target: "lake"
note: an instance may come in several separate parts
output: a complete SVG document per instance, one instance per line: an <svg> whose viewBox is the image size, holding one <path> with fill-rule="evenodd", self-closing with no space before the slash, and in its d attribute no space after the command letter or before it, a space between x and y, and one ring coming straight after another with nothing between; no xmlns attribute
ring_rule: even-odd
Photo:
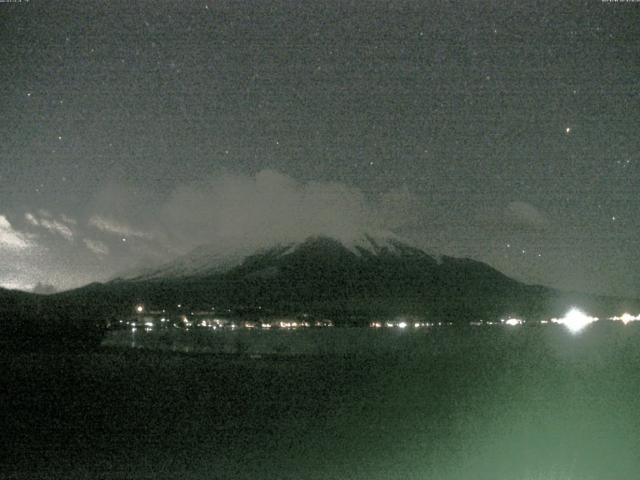
<svg viewBox="0 0 640 480"><path fill-rule="evenodd" d="M575 334L560 326L443 327L416 331L329 328L316 330L263 332L223 332L218 337L176 336L162 339L137 333L133 345L130 331L115 332L98 352L84 353L2 355L0 368L3 441L0 478L375 479L511 480L546 479L628 479L640 476L640 327L600 321Z"/></svg>

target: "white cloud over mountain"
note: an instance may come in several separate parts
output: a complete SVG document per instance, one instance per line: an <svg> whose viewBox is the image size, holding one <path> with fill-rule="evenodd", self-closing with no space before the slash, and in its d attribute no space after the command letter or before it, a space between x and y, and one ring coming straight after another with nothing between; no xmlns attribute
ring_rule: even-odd
<svg viewBox="0 0 640 480"><path fill-rule="evenodd" d="M33 246L33 243L27 234L17 231L4 215L0 215L0 248L19 250L25 249Z"/></svg>

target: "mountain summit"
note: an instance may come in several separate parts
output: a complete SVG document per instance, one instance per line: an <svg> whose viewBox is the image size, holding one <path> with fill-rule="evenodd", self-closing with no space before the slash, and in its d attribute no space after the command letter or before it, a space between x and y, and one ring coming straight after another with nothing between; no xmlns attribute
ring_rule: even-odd
<svg viewBox="0 0 640 480"><path fill-rule="evenodd" d="M242 264L244 260L250 257L263 256L273 259L277 257L285 257L301 249L305 250L312 249L314 244L332 245L334 249L345 249L356 257L387 256L405 257L410 256L429 256L439 262L441 257L435 254L431 254L412 246L392 233L386 232L379 232L375 234L364 234L337 238L324 236L311 236L302 241L279 243L267 248L252 250L248 247L238 247L223 252L215 245L203 245L186 254L159 266L135 269L124 273L117 277L121 280L139 281L158 280L183 279L194 277L201 277L224 273Z"/></svg>
<svg viewBox="0 0 640 480"><path fill-rule="evenodd" d="M115 288L125 288L129 294L148 299L157 305L178 303L199 307L218 305L251 309L258 308L282 313L305 312L362 317L400 313L417 314L448 320L491 318L518 313L533 315L541 302L532 300L549 289L521 284L482 262L432 254L409 244L392 234L367 234L350 238L310 237L302 241L277 245L252 252L240 249L230 254L221 255L211 247L201 247L160 267L131 273L109 283Z"/></svg>

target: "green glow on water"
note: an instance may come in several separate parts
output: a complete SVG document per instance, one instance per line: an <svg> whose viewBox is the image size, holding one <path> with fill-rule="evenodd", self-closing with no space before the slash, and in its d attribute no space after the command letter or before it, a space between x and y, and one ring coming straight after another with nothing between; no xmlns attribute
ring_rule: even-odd
<svg viewBox="0 0 640 480"><path fill-rule="evenodd" d="M626 480L640 477L640 375L640 326L617 324L591 325L576 335L559 325L547 328L503 327L409 334L363 330L328 329L323 350L310 350L313 355L260 359L176 354L133 349L74 357L39 357L5 358L0 371L8 388L7 405L33 405L13 413L5 430L12 459L29 459L19 466L27 479L40 461L66 479L105 476L115 468L125 478L186 478L297 479L573 480ZM341 340L357 349L357 356L319 355L342 347ZM317 346L318 337L299 338L303 345ZM56 438L42 434L42 427L58 433ZM293 339L306 333L288 333L282 338ZM67 438L59 445L49 439ZM381 349L366 350L368 344Z"/></svg>

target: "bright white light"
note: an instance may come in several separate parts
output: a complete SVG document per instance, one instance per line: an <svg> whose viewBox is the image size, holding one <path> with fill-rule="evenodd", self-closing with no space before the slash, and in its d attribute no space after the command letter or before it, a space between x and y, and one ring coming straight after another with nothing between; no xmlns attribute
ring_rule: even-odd
<svg viewBox="0 0 640 480"><path fill-rule="evenodd" d="M144 306L142 305L137 305L136 308L136 312L139 313L143 313L144 311Z"/></svg>
<svg viewBox="0 0 640 480"><path fill-rule="evenodd" d="M625 313L621 316L621 320L625 325L628 323L635 320L635 317L627 313Z"/></svg>
<svg viewBox="0 0 640 480"><path fill-rule="evenodd" d="M559 323L565 325L572 333L576 333L580 331L588 325L598 320L597 318L589 316L577 309L573 308L566 314L564 318L560 319L553 319L554 323Z"/></svg>
<svg viewBox="0 0 640 480"><path fill-rule="evenodd" d="M398 325L399 328L403 329L407 327L407 323L405 322L399 322Z"/></svg>
<svg viewBox="0 0 640 480"><path fill-rule="evenodd" d="M640 315L634 316L628 313L625 313L619 317L613 317L610 319L616 321L620 321L625 325L631 322L640 320Z"/></svg>
<svg viewBox="0 0 640 480"><path fill-rule="evenodd" d="M504 323L509 326L515 326L520 325L524 322L520 319L514 318L510 318L506 320L505 319Z"/></svg>

